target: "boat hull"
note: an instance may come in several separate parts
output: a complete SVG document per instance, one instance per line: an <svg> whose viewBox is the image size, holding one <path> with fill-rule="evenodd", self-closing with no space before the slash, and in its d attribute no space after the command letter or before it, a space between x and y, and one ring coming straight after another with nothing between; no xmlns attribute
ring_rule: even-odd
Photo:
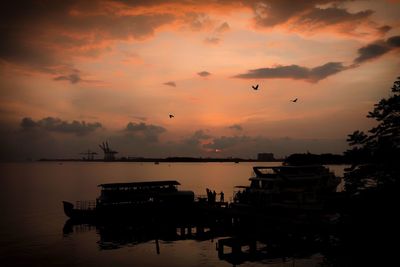
<svg viewBox="0 0 400 267"><path fill-rule="evenodd" d="M81 221L88 221L95 220L98 216L98 212L94 209L84 209L86 210L80 209L75 209L74 205L72 203L65 201L63 201L63 206L65 215L74 220Z"/></svg>

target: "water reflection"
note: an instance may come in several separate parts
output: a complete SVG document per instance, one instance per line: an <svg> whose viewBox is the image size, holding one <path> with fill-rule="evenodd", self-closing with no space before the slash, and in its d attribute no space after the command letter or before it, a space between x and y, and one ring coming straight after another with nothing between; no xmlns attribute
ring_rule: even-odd
<svg viewBox="0 0 400 267"><path fill-rule="evenodd" d="M84 224L68 219L63 228L63 233L65 237L67 237L76 233L96 231L99 238L97 242L99 249L105 250L121 248L125 246L132 246L151 241L160 241L171 242L179 240L186 240L188 239L201 241L208 240L213 240L218 235L222 234L222 232L217 233L209 228L205 228L201 226L193 227L185 227L174 224L143 223L143 222L134 224L118 223L96 224Z"/></svg>
<svg viewBox="0 0 400 267"><path fill-rule="evenodd" d="M313 232L307 232L305 228L299 225L292 229L269 225L269 229L250 228L245 224L238 224L228 229L217 224L205 226L201 224L182 225L178 222L160 223L151 222L125 223L121 222L90 224L84 224L70 220L66 220L62 233L67 237L84 232L96 232L97 236L96 242L99 250L113 250L136 246L147 243L153 244L152 255L163 254L163 245L170 244L184 240L205 241L213 242L215 246L214 255L218 255L218 259L234 266L249 262L262 264L291 263L300 259L311 259L315 261L316 257L322 260L321 251L323 237Z"/></svg>

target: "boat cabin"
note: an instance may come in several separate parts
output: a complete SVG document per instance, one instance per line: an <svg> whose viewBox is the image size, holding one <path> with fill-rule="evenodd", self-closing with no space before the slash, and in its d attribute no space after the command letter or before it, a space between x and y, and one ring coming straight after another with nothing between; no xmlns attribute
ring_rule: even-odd
<svg viewBox="0 0 400 267"><path fill-rule="evenodd" d="M178 188L179 182L172 180L168 181L135 182L129 183L118 183L100 184L101 190L100 196L97 200L97 205L104 205L131 204L137 204L151 202L173 202L177 201L190 202L194 202L194 193L191 191L179 191Z"/></svg>
<svg viewBox="0 0 400 267"><path fill-rule="evenodd" d="M234 197L235 202L240 203L255 205L263 207L279 206L284 207L315 207L322 204L323 198L328 194L336 191L336 188L340 181L329 169L321 165L315 165L311 166L293 166L253 167L253 175L249 178L250 182L250 186L245 186L237 187L238 190Z"/></svg>

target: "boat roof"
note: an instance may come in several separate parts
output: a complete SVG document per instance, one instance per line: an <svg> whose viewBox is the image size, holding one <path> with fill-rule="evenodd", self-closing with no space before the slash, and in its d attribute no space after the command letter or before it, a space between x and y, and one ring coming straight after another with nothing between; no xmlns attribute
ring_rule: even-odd
<svg viewBox="0 0 400 267"><path fill-rule="evenodd" d="M297 172L302 173L314 174L318 174L327 169L322 165L314 165L292 166L287 166L283 165L285 166L255 166L254 165L253 170L257 177L254 178L267 177L269 177L271 173L265 172L265 170L273 170L274 174L287 176L290 175L297 175Z"/></svg>
<svg viewBox="0 0 400 267"><path fill-rule="evenodd" d="M253 169L307 169L318 168L325 167L322 165L278 165L276 166L254 166Z"/></svg>
<svg viewBox="0 0 400 267"><path fill-rule="evenodd" d="M239 185L238 186L234 186L234 188L249 188L249 186Z"/></svg>
<svg viewBox="0 0 400 267"><path fill-rule="evenodd" d="M112 183L102 184L98 185L98 187L107 188L111 188L130 187L150 187L167 186L174 185L172 186L179 185L181 184L178 181L174 180L167 180L165 181L156 181L140 182L120 183Z"/></svg>

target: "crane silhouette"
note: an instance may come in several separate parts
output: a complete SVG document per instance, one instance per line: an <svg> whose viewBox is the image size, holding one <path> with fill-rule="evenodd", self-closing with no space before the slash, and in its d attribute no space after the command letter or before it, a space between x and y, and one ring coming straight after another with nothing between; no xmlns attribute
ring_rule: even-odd
<svg viewBox="0 0 400 267"><path fill-rule="evenodd" d="M252 85L252 87L254 90L258 90L259 84L258 84L255 86Z"/></svg>

